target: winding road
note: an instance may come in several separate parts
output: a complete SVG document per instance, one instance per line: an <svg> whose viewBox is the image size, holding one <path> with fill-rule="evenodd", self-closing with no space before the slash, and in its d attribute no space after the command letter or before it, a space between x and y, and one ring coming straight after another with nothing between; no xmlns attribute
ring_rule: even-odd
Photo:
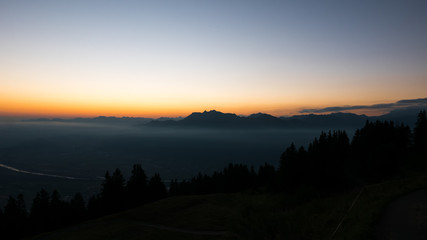
<svg viewBox="0 0 427 240"><path fill-rule="evenodd" d="M1 164L0 163L0 167L13 171L21 173L29 174L34 175L50 177L67 179L72 180L90 180L87 178L82 178L67 176L51 174L36 172L28 171L20 169L15 168L7 165Z"/></svg>
<svg viewBox="0 0 427 240"><path fill-rule="evenodd" d="M376 240L427 240L427 189L422 189L402 197L392 202L386 209L376 228L375 235Z"/></svg>

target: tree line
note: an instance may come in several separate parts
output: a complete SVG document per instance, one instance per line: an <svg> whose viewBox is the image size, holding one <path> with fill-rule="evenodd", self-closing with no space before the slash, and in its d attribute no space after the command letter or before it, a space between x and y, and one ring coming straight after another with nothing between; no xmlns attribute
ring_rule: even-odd
<svg viewBox="0 0 427 240"><path fill-rule="evenodd" d="M220 172L214 172L211 176L199 174L191 179L179 182L175 180L171 182L169 194L174 195L220 193L226 193L247 190L258 190L262 189L271 192L291 192L304 190L321 194L327 194L333 192L349 190L353 188L386 180L400 174L400 169L410 167L414 158L418 158L427 163L427 120L425 111L421 111L418 116L413 133L408 126L396 124L391 121L384 121L366 122L363 128L356 130L351 141L345 131L335 131L323 132L309 144L307 148L301 146L297 148L293 143L282 153L278 169L271 165L265 164L259 167L257 171L252 167L241 164L230 164Z"/></svg>
<svg viewBox="0 0 427 240"><path fill-rule="evenodd" d="M221 171L217 171L210 175L200 173L191 179L181 181L175 180L171 181L168 191L158 172L149 179L140 164L134 164L129 181L125 180L119 168L110 174L107 170L100 193L91 197L86 204L81 194L77 192L70 201L64 201L56 190L50 194L43 189L35 196L30 209L26 209L24 198L22 194L15 197L10 196L6 205L0 212L0 230L7 239L15 239L45 231L49 231L85 220L98 217L138 206L170 196L195 194L228 193L243 191L261 191L273 193L303 191L320 194L350 190L356 187L382 181L399 175L399 171L404 166L411 164L411 159L418 159L427 160L427 120L425 110L419 113L413 132L408 126L396 124L390 121L367 122L363 128L357 130L351 140L345 131L335 131L323 132L309 144L306 149L302 146L298 148L292 143L281 155L278 168L268 164L261 165L258 169L242 164L230 164Z"/></svg>
<svg viewBox="0 0 427 240"><path fill-rule="evenodd" d="M58 191L54 190L51 194L42 188L34 198L30 209L26 208L24 197L21 193L16 197L10 196L5 207L0 212L0 231L5 239L18 239L23 237L57 229L69 225L134 207L166 197L168 194L166 187L158 173L148 179L140 164L134 164L131 176L127 182L118 168L111 174L107 171L103 180L100 193L92 196L86 204L84 199L81 193L77 193L68 201L63 200Z"/></svg>

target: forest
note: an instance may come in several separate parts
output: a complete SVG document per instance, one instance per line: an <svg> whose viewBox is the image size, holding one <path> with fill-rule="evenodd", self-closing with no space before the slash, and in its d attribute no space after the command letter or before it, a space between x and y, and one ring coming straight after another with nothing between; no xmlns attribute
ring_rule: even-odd
<svg viewBox="0 0 427 240"><path fill-rule="evenodd" d="M34 198L30 208L26 207L23 195L10 196L8 202L0 211L0 230L7 239L17 239L53 230L80 222L132 208L167 197L179 195L193 195L219 193L231 193L245 191L255 194L260 193L278 194L283 193L296 194L302 202L315 197L349 191L370 184L377 183L427 170L427 122L426 111L420 111L414 128L388 121L369 121L350 138L345 131L335 131L323 132L306 147L291 145L286 148L280 157L280 162L277 168L267 163L256 168L242 164L230 164L223 169L209 175L200 173L189 180L173 180L167 188L158 172L149 178L140 164L134 164L131 175L127 181L118 167L112 172L106 171L100 192L86 201L80 193L76 193L70 200L64 200L58 191L48 192L42 188Z"/></svg>

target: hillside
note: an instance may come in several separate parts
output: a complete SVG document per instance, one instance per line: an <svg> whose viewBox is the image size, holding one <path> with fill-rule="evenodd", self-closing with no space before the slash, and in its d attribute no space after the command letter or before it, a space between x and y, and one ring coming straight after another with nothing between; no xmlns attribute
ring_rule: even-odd
<svg viewBox="0 0 427 240"><path fill-rule="evenodd" d="M80 224L75 226L44 234L30 239L158 239L246 239L250 238L259 239L263 236L273 236L281 233L277 232L280 227L279 220L289 218L295 219L291 222L284 222L286 229L293 229L302 223L300 215L306 208L293 208L292 200L280 195L272 195L239 193L237 194L220 194L196 196L186 196L169 198L137 208ZM308 234L327 235L338 222L329 211L335 212L337 216L344 211L351 194L347 196L338 197L337 201L342 202L332 209L326 205L330 205L330 201L320 201L318 217L312 218L312 223L318 227L316 233L308 232ZM297 234L292 231L292 235Z"/></svg>
<svg viewBox="0 0 427 240"><path fill-rule="evenodd" d="M295 195L245 193L171 197L133 209L82 223L77 225L40 235L29 239L33 240L68 239L195 239L320 239L330 239L333 233L337 229L334 239L366 239L372 237L377 222L386 206L393 200L402 195L427 187L427 177L411 177L367 186L361 191L359 190L301 202L294 200L300 198ZM348 211L359 193L361 193L352 209ZM342 225L336 229L342 219Z"/></svg>

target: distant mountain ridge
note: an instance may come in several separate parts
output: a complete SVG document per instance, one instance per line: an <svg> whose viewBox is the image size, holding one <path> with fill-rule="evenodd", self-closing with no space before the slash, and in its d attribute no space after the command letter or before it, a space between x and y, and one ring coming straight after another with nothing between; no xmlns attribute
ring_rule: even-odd
<svg viewBox="0 0 427 240"><path fill-rule="evenodd" d="M135 125L145 124L154 120L159 121L174 121L181 120L181 117L173 118L161 117L156 119L152 118L136 117L123 117L103 116L99 116L92 118L80 118L82 117L68 119L58 118L48 118L28 119L22 121L29 122L59 122L82 123L91 123L112 124Z"/></svg>
<svg viewBox="0 0 427 240"><path fill-rule="evenodd" d="M421 109L413 107L396 110L384 115L372 117L350 113L346 113L340 112L328 114L319 114L297 115L286 117L277 117L264 113L257 113L246 116L239 116L233 113L223 113L219 111L213 110L201 112L194 112L184 118L180 117L174 118L161 117L156 119L152 118L134 117L111 117L101 116L93 118L75 118L71 119L51 118L44 118L25 120L23 121L50 122L66 122L89 123L111 124L141 126L155 127L194 128L233 128L237 129L242 128L250 129L267 128L323 128L327 129L348 128L361 128L366 121L389 120L399 123L403 123L413 127L414 120Z"/></svg>
<svg viewBox="0 0 427 240"><path fill-rule="evenodd" d="M340 113L325 115L301 115L289 117L277 117L264 113L260 113L252 114L246 117L237 115L232 113L223 113L212 109L211 111L195 112L183 119L178 121L162 121L162 122L154 120L146 124L147 126L160 127L196 127L219 128L280 128L311 127L342 127L361 126L366 121L368 117L364 115L359 115L348 113Z"/></svg>
<svg viewBox="0 0 427 240"><path fill-rule="evenodd" d="M288 120L293 119L291 120L299 121L305 125L308 125L312 127L358 127L363 125L369 117L365 115L359 115L351 113L345 113L339 112L337 113L325 114L321 114L297 115L290 117L282 117L282 119Z"/></svg>
<svg viewBox="0 0 427 240"><path fill-rule="evenodd" d="M396 110L391 111L391 112L381 116L375 117L373 117L373 119L384 120L391 120L395 122L405 123L406 124L410 126L414 126L416 119L416 117L421 110L426 110L426 108L414 107L409 107L411 108L407 108Z"/></svg>
<svg viewBox="0 0 427 240"><path fill-rule="evenodd" d="M260 113L251 115L247 117L238 116L233 113L224 113L214 110L209 111L199 112L194 112L185 118L181 120L177 121L168 121L166 122L152 121L145 125L159 127L198 127L221 128L243 128L255 127L262 128L274 126L276 127L280 126L284 126L284 122L279 118L266 114Z"/></svg>
<svg viewBox="0 0 427 240"><path fill-rule="evenodd" d="M321 115L316 114L302 115L297 115L289 117L277 117L264 113L258 113L247 116L239 116L233 113L223 113L215 110L200 112L194 112L188 116L181 120L173 121L163 121L153 120L144 125L154 127L179 127L226 128L357 128L362 127L367 120L371 121L382 120L389 120L413 126L413 120L421 109L413 109L397 110L381 116L371 117L364 115L359 115L351 113L344 113L340 112Z"/></svg>

